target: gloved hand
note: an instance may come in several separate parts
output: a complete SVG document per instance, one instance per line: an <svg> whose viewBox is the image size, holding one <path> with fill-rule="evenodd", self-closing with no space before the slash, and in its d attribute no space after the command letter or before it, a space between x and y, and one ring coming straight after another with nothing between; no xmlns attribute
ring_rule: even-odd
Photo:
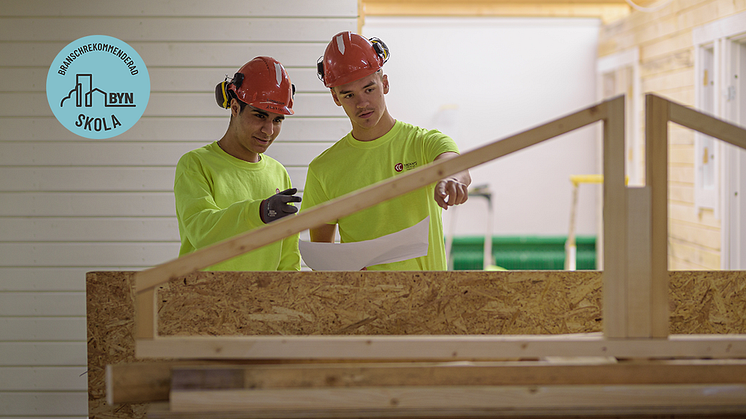
<svg viewBox="0 0 746 419"><path fill-rule="evenodd" d="M295 213L299 210L291 202L301 202L301 197L295 196L293 195L298 192L296 188L290 188L276 194L262 201L260 205L260 217L265 224Z"/></svg>

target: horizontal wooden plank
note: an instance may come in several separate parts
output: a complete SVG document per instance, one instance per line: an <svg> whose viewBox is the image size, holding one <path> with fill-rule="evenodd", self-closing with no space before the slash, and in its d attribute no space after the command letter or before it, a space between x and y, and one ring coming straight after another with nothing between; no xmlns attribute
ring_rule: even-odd
<svg viewBox="0 0 746 419"><path fill-rule="evenodd" d="M113 192L118 191L161 192L172 192L175 167L156 168L146 167L141 168L91 167L84 168L74 167L67 168L63 167L13 168L0 167L0 192L19 192L23 191L46 192Z"/></svg>
<svg viewBox="0 0 746 419"><path fill-rule="evenodd" d="M33 42L56 41L62 39L72 41L91 34L106 34L126 42L143 41L181 42L185 41L200 42L211 41L232 42L237 39L237 34L249 34L252 42L327 42L338 32L356 28L358 18L301 18L280 16L269 18L199 17L181 17L177 18L144 16L122 17L100 17L93 19L74 17L42 17L20 18L2 16L0 20L0 39L6 42ZM33 28L46 28L42 32Z"/></svg>
<svg viewBox="0 0 746 419"><path fill-rule="evenodd" d="M228 15L238 17L256 17L291 16L305 17L314 16L357 17L357 0L331 0L310 4L305 0L287 0L277 3L272 2L263 4L247 3L242 0L230 0L221 2L220 7L197 0L189 0L176 3L165 0L142 1L134 3L101 3L84 0L69 0L65 2L51 2L34 0L19 2L12 1L7 3L2 15L19 17L38 16L42 17L51 16L95 17L122 16L160 16L164 17L185 16L201 17L206 16L222 17Z"/></svg>
<svg viewBox="0 0 746 419"><path fill-rule="evenodd" d="M56 391L54 392L0 392L0 416L11 416L29 418L48 416L71 416L83 418L88 418L88 396L87 391Z"/></svg>
<svg viewBox="0 0 746 419"><path fill-rule="evenodd" d="M89 271L97 270L97 268L59 268L61 267L47 268L34 267L28 268L14 268L0 267L0 277L4 279L0 283L0 291L4 292L41 291L63 291L68 292L70 291L85 292L85 274Z"/></svg>
<svg viewBox="0 0 746 419"><path fill-rule="evenodd" d="M677 239L704 247L712 250L716 250L720 249L721 243L721 233L719 229L700 225L687 223L674 220L669 220L669 237L672 239Z"/></svg>
<svg viewBox="0 0 746 419"><path fill-rule="evenodd" d="M217 117L143 117L128 131L116 137L116 141L200 141L205 144L218 139L225 133L229 120L228 114ZM0 141L28 141L32 140L51 141L80 141L85 139L72 133L63 127L52 115L47 117L11 118L0 118ZM325 118L304 117L295 115L287 118L277 141L299 142L303 141L318 142L336 141L347 134L351 127L347 117Z"/></svg>
<svg viewBox="0 0 746 419"><path fill-rule="evenodd" d="M85 366L87 362L86 355L86 342L83 341L79 342L0 342L0 351L3 355L0 359L0 366Z"/></svg>
<svg viewBox="0 0 746 419"><path fill-rule="evenodd" d="M153 67L148 69L150 79L151 93L176 92L196 92L213 95L216 84L224 80L226 75L232 75L238 68L228 67L218 68L214 67L206 68ZM0 68L0 92L46 92L46 79L50 67ZM286 68L298 95L311 92L328 94L328 90L318 78L315 70L309 61L307 68ZM17 83L22 79L28 79L29 83Z"/></svg>
<svg viewBox="0 0 746 419"><path fill-rule="evenodd" d="M77 217L73 218L40 218L13 217L9 218L0 218L0 242L123 242L176 241L180 240L177 221L175 217L150 218L110 218L106 217L90 218Z"/></svg>
<svg viewBox="0 0 746 419"><path fill-rule="evenodd" d="M46 142L23 141L2 143L3 152L0 156L0 166L168 166L175 166L182 155L189 151L204 146L206 142L168 142L162 143L144 142L94 141L64 142L60 141ZM268 150L266 154L276 159L285 166L307 166L311 160L331 146L331 142L323 143L305 142L293 143L278 137Z"/></svg>
<svg viewBox="0 0 746 419"><path fill-rule="evenodd" d="M214 117L229 116L229 111L216 106L214 92L210 93L152 93L143 117L201 117L210 116ZM0 94L0 114L7 117L32 117L52 115L46 95L42 93L31 93L9 92ZM335 105L329 94L325 93L302 93L296 95L293 109L296 116L313 117L341 117L345 115L341 107ZM85 110L79 113L86 115ZM213 135L223 135L217 133Z"/></svg>
<svg viewBox="0 0 746 419"><path fill-rule="evenodd" d="M695 243L686 242L673 238L669 238L669 256L675 259L680 259L689 262L699 270L703 269L708 270L717 270L721 269L721 254L720 249L709 249Z"/></svg>
<svg viewBox="0 0 746 419"><path fill-rule="evenodd" d="M440 413L458 417L493 410L500 413L519 413L525 415L539 411L570 414L574 412L601 409L617 414L621 411L643 413L679 411L684 414L688 409L705 408L723 412L734 411L746 412L743 401L746 396L746 385L676 385L654 386L536 386L409 387L255 390L170 392L170 408L172 412L222 412L253 411L265 409L304 412L322 410L344 412L352 416L361 410L410 412L422 414L422 408L430 411L444 410Z"/></svg>
<svg viewBox="0 0 746 419"><path fill-rule="evenodd" d="M299 67L314 68L317 59L322 55L328 40L307 43L302 40L295 43L255 42L246 38L229 42L163 42L131 41L127 43L137 51L149 69L157 67L210 67L229 72L238 68L252 57L266 55L276 58L288 68ZM57 55L72 39L63 41L58 38L46 42L0 43L0 56L14 56L12 67L37 67L48 70ZM36 83L46 84L46 76ZM351 24L349 28L339 30L356 30Z"/></svg>
<svg viewBox="0 0 746 419"><path fill-rule="evenodd" d="M560 385L685 384L746 384L746 364L741 360L618 362L613 358L570 358L562 362L542 361L518 361L451 363L408 362L386 363L350 363L340 364L312 363L269 365L224 365L193 361L169 362L149 362L125 363L107 366L107 396L111 403L136 403L168 400L169 391L250 389L257 390L292 388L374 387L403 386L475 386Z"/></svg>
<svg viewBox="0 0 746 419"><path fill-rule="evenodd" d="M505 358L538 358L550 356L612 356L620 358L671 358L690 357L737 358L746 357L746 335L672 335L667 339L605 339L599 334L566 335L420 336L293 336L217 337L160 337L154 340L136 339L136 354L137 358L215 359L356 359L469 360L485 360L494 359L496 353Z"/></svg>
<svg viewBox="0 0 746 419"><path fill-rule="evenodd" d="M85 316L86 297L84 292L4 292L0 294L0 316L29 316L33 317L70 316Z"/></svg>
<svg viewBox="0 0 746 419"><path fill-rule="evenodd" d="M173 184L175 167L68 167L12 168L0 167L0 192L103 192L107 193L116 192L173 192ZM303 167L288 167L287 170L291 178L292 183L300 189L304 187L307 169Z"/></svg>
<svg viewBox="0 0 746 419"><path fill-rule="evenodd" d="M114 217L175 217L175 205L173 192L95 192L91 193L37 192L0 192L0 216L22 217L26 216L33 217L97 217L101 216Z"/></svg>
<svg viewBox="0 0 746 419"><path fill-rule="evenodd" d="M17 243L0 243L0 266L15 267L31 266L38 267L81 267L109 265L134 269L158 264L178 256L180 243L176 242L169 243L39 243L35 244Z"/></svg>
<svg viewBox="0 0 746 419"><path fill-rule="evenodd" d="M678 124L714 137L731 144L746 149L746 128L698 112L688 107L677 104L672 104L670 111L670 120Z"/></svg>
<svg viewBox="0 0 746 419"><path fill-rule="evenodd" d="M87 390L86 366L64 367L35 367L0 367L0 391L64 391Z"/></svg>
<svg viewBox="0 0 746 419"><path fill-rule="evenodd" d="M86 321L85 317L51 317L47 318L13 317L0 317L0 342L15 342L19 341L32 342L56 342L60 341L69 342L85 342L87 338L86 325Z"/></svg>

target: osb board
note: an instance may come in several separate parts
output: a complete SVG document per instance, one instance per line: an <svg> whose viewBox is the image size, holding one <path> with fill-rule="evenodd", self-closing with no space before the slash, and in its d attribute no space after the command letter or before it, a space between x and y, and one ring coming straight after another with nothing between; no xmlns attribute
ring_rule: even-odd
<svg viewBox="0 0 746 419"><path fill-rule="evenodd" d="M461 272L309 272L280 275L274 272L243 275L219 272L196 275L169 283L169 287L159 292L159 335L322 335L503 334L553 334L601 331L600 282L599 273L533 272L475 272Z"/></svg>
<svg viewBox="0 0 746 419"><path fill-rule="evenodd" d="M601 273L593 271L564 272L560 271L459 271L453 272L368 272L327 273L321 272L266 273L200 272L172 282L160 292L160 334L488 334L531 334L596 332L602 330L601 307ZM144 405L107 406L105 402L105 365L135 361L133 340L134 272L89 272L87 276L87 307L89 414L93 418L145 417ZM669 274L671 285L671 333L746 333L746 271L674 271Z"/></svg>

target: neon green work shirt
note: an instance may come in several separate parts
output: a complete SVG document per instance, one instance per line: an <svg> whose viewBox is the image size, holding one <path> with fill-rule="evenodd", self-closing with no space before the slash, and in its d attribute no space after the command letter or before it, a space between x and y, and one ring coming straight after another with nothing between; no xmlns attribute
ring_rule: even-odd
<svg viewBox="0 0 746 419"><path fill-rule="evenodd" d="M459 152L455 142L449 137L435 130L428 130L398 121L389 132L376 140L364 142L356 140L350 133L314 159L309 166L304 192L301 211L397 175L433 162L436 157L445 152ZM370 266L368 270L447 270L447 265L443 237L442 210L434 200L435 183L332 222L339 225L340 238L343 243L356 242L373 239L408 228L430 215L428 255L399 262Z"/></svg>
<svg viewBox="0 0 746 419"><path fill-rule="evenodd" d="M286 170L280 163L268 156L262 154L259 163L247 162L229 155L214 142L203 147L186 153L177 163L174 187L178 225L181 238L180 256L264 225L260 217L259 209L261 201L280 191L291 187L290 178ZM206 270L243 271L300 270L300 256L298 248L298 234L220 263L210 266Z"/></svg>

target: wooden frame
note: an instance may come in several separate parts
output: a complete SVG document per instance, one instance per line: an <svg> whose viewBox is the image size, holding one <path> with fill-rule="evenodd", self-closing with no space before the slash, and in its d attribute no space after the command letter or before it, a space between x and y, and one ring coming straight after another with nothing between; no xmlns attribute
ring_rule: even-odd
<svg viewBox="0 0 746 419"><path fill-rule="evenodd" d="M223 358L324 359L493 359L497 357L608 356L631 358L711 357L733 358L746 356L746 335L668 335L667 264L667 124L671 121L746 149L746 130L653 95L646 97L646 187L626 188L624 171L624 97L616 97L529 130L471 151L456 158L441 161L360 190L309 210L136 274L135 331L137 358L219 359ZM338 218L432 183L445 177L599 121L604 123L604 259L604 333L595 335L521 336L336 336L158 337L157 330L156 287L168 281L273 242L330 220Z"/></svg>

